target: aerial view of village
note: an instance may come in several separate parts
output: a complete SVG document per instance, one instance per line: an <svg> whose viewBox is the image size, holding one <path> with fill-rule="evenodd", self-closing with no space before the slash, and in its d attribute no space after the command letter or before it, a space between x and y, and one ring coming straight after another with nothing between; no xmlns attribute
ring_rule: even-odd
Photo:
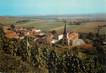
<svg viewBox="0 0 106 73"><path fill-rule="evenodd" d="M13 0L5 0L0 2L0 73L106 73L106 0L53 0Z"/></svg>

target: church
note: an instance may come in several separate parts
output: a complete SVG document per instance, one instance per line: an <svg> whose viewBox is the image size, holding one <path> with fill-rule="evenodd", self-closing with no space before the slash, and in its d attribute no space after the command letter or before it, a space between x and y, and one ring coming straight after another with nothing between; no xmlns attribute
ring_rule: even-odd
<svg viewBox="0 0 106 73"><path fill-rule="evenodd" d="M85 44L85 42L81 39L79 37L79 33L77 32L72 31L68 32L67 31L67 25L65 20L64 24L65 22L63 34L59 35L58 34L58 39L56 39L58 40L54 39L50 42L54 44L57 42L61 41L61 44L64 45L70 46L68 45L73 46L80 46Z"/></svg>

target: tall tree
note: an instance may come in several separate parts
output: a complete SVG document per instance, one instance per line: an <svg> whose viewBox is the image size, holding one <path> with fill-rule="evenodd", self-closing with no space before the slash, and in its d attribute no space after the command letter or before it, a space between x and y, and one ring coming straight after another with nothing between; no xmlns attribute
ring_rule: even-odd
<svg viewBox="0 0 106 73"><path fill-rule="evenodd" d="M3 40L4 42L4 36L3 27L4 26L0 25L0 49L3 49L3 44L4 46Z"/></svg>

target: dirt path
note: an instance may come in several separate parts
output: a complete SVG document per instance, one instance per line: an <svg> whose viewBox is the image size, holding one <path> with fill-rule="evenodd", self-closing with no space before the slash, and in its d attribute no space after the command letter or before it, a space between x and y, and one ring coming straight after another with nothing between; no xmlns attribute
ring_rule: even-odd
<svg viewBox="0 0 106 73"><path fill-rule="evenodd" d="M59 26L61 27L57 27L50 30L60 30L64 28L64 26Z"/></svg>

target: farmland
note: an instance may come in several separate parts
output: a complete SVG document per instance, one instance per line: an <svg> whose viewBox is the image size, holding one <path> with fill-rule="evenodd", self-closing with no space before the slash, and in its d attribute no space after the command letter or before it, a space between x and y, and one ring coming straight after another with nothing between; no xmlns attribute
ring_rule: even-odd
<svg viewBox="0 0 106 73"><path fill-rule="evenodd" d="M103 20L101 19L93 18L87 19L90 17L78 18L67 18L69 19L62 17L0 17L0 25L7 26L11 28L7 31L9 31L13 32L12 38L8 38L10 37L4 35L6 34L8 35L9 33L4 33L2 29L0 29L0 72L8 72L13 73L17 72L22 73L60 73L70 73L70 71L73 73L106 73L104 72L106 69L106 61L105 63L106 57L105 59L106 52L103 51L106 51L106 43L104 46L103 42L105 42L106 38L103 36L106 36L106 27L101 27L100 31L98 33L98 27L101 26L106 26L106 22L104 18ZM84 37L81 37L81 39L85 41L86 45L74 46L72 46L72 44L67 45L60 41L64 41L65 40L59 40L59 42L56 43L51 45L51 40L50 35L47 34L52 33L48 31L56 30L57 33L62 34L63 34L64 30L64 23L65 24L64 19L66 22L67 26L67 31L74 31L83 33ZM33 30L39 29L43 32L47 32L45 34L49 36L45 36L41 37L33 34L34 36L35 37L31 37L29 34L34 31L30 30L32 29L32 27L36 28ZM74 21L78 21L78 24L69 23ZM17 30L14 31L14 25L12 28L11 25L14 24ZM20 27L24 27L23 30L18 30L22 28ZM28 34L26 33L23 32L29 32ZM22 35L20 36L19 34L24 34ZM18 35L18 38L13 38L16 37L17 37ZM90 34L88 33L93 32ZM27 34L28 35L24 35L25 34ZM31 29L27 29L30 28L31 28ZM23 37L25 38L20 38ZM37 37L37 42L36 40ZM52 40L54 39L53 37ZM47 42L50 41L49 43ZM90 48L89 46L90 43ZM7 63L7 67L6 65Z"/></svg>
<svg viewBox="0 0 106 73"><path fill-rule="evenodd" d="M64 27L64 23L61 18L61 21L58 20L55 18L56 19L52 18L48 19L50 18L46 19L48 18L40 18L36 17L38 18L34 17L0 17L0 23L4 25L9 25L14 24L19 27L35 27L37 29L41 29L43 31L48 31L55 30L60 32L64 32L62 31ZM96 32L96 29L98 25L106 25L106 21L95 21L89 22L90 21L86 22L83 22L83 21L79 24L81 25L72 25L68 23L71 21L71 19L67 19L66 19L68 26L67 24L67 29L70 30L76 31L79 32ZM106 28L104 27L101 32L104 33L105 33ZM82 20L85 18L81 19ZM73 20L74 20L73 18L72 21Z"/></svg>

